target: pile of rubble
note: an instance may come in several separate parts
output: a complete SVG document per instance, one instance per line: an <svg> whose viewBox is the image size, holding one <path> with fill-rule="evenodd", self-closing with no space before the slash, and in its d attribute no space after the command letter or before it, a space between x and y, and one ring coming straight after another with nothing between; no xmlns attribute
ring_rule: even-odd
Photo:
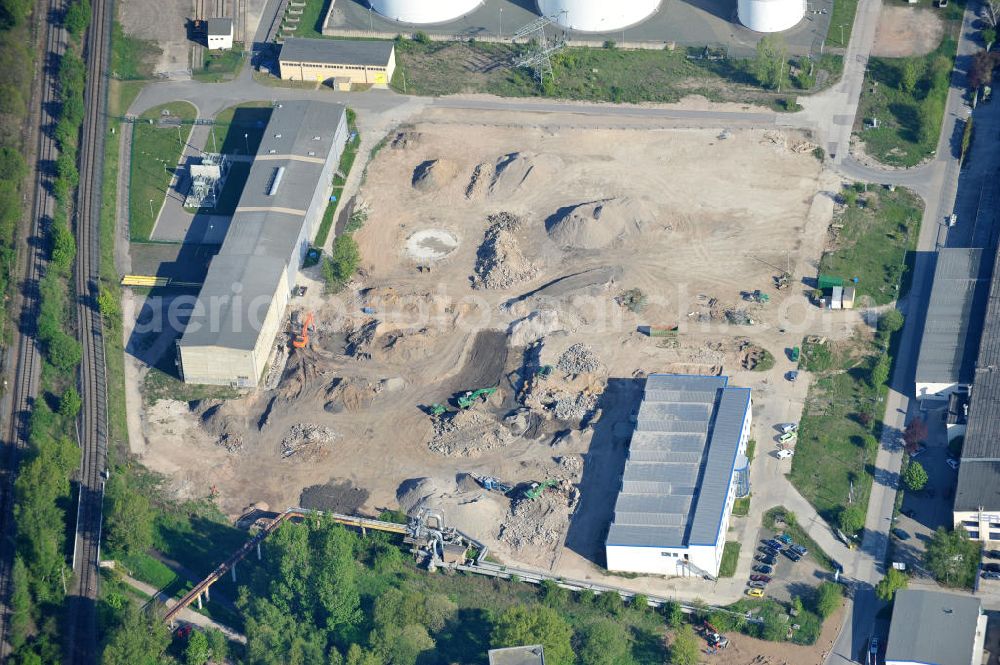
<svg viewBox="0 0 1000 665"><path fill-rule="evenodd" d="M555 394L555 400L552 406L553 413L557 419L567 421L582 420L588 415L593 412L597 404L597 396L592 394L582 393L573 394L563 393Z"/></svg>
<svg viewBox="0 0 1000 665"><path fill-rule="evenodd" d="M600 361L596 355L590 347L581 343L577 343L568 348L559 358L556 365L559 370L567 374L572 375L595 372L599 370L602 366Z"/></svg>
<svg viewBox="0 0 1000 665"><path fill-rule="evenodd" d="M484 289L506 289L531 279L537 274L537 267L531 262L527 260L521 251L515 234L522 222L518 217L508 212L499 212L488 217L489 227L485 233L484 240L478 250L472 287Z"/></svg>
<svg viewBox="0 0 1000 665"><path fill-rule="evenodd" d="M507 427L493 416L474 409L469 409L445 415L437 419L434 424L434 435L428 443L429 449L444 456L460 456L465 457L476 456L484 452L507 446L515 438Z"/></svg>
<svg viewBox="0 0 1000 665"><path fill-rule="evenodd" d="M527 548L555 547L560 544L564 531L568 524L568 515L565 497L559 492L548 490L535 500L523 499L517 500L512 506L512 510L501 525L498 539L510 547L515 553Z"/></svg>
<svg viewBox="0 0 1000 665"><path fill-rule="evenodd" d="M340 436L329 427L306 423L297 423L292 425L281 443L282 450L281 454L282 458L288 458L312 447L320 447L335 441Z"/></svg>
<svg viewBox="0 0 1000 665"><path fill-rule="evenodd" d="M217 444L225 448L229 453L237 453L242 451L244 447L244 442L243 437L237 434L226 432L218 438Z"/></svg>

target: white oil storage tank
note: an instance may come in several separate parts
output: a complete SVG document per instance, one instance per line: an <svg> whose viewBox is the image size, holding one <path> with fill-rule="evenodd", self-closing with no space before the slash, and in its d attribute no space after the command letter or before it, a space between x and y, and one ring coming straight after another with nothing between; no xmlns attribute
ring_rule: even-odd
<svg viewBox="0 0 1000 665"><path fill-rule="evenodd" d="M370 5L373 10L387 18L404 23L415 24L428 24L448 22L461 17L473 11L483 5L482 0L371 0Z"/></svg>
<svg viewBox="0 0 1000 665"><path fill-rule="evenodd" d="M763 33L771 33L783 31L792 28L804 18L806 9L806 0L738 0L738 14L740 22L751 30Z"/></svg>
<svg viewBox="0 0 1000 665"><path fill-rule="evenodd" d="M562 27L578 31L601 33L617 31L643 21L658 9L662 0L620 0L616 2L611 0L535 0L540 14L551 18Z"/></svg>

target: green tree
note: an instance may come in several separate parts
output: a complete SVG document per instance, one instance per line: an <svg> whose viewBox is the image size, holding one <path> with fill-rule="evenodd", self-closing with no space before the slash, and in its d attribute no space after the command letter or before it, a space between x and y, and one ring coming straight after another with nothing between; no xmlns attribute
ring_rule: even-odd
<svg viewBox="0 0 1000 665"><path fill-rule="evenodd" d="M662 604L660 609L663 616L668 627L673 628L679 627L683 623L684 614L679 604L673 601L667 601Z"/></svg>
<svg viewBox="0 0 1000 665"><path fill-rule="evenodd" d="M59 413L63 418L70 419L75 419L79 412L82 405L82 400L77 390L73 387L69 387L63 393L60 399L59 408Z"/></svg>
<svg viewBox="0 0 1000 665"><path fill-rule="evenodd" d="M114 475L106 486L106 496L109 508L105 516L105 523L107 543L112 549L125 555L145 552L152 545L154 515L147 497L129 488L123 475Z"/></svg>
<svg viewBox="0 0 1000 665"><path fill-rule="evenodd" d="M331 257L323 263L323 273L327 289L333 291L339 290L354 274L360 262L360 255L357 243L348 233L335 238Z"/></svg>
<svg viewBox="0 0 1000 665"><path fill-rule="evenodd" d="M842 588L836 583L827 581L820 584L816 589L814 601L816 613L825 619L832 615L840 606L842 601Z"/></svg>
<svg viewBox="0 0 1000 665"><path fill-rule="evenodd" d="M27 174L27 165L22 155L17 151L10 147L0 147L0 180L11 182L21 181Z"/></svg>
<svg viewBox="0 0 1000 665"><path fill-rule="evenodd" d="M882 600L886 602L892 601L897 590L904 589L908 586L909 578L904 572L891 567L885 576L879 582L875 588L876 595Z"/></svg>
<svg viewBox="0 0 1000 665"><path fill-rule="evenodd" d="M569 596L568 590L561 587L554 580L546 579L540 583L540 591L544 604L550 607L557 608L563 607L567 601Z"/></svg>
<svg viewBox="0 0 1000 665"><path fill-rule="evenodd" d="M697 665L700 661L700 645L697 637L692 627L688 624L683 624L675 633L670 648L670 661L671 665Z"/></svg>
<svg viewBox="0 0 1000 665"><path fill-rule="evenodd" d="M46 354L50 363L60 370L67 372L76 368L82 360L82 348L75 338L59 330L58 334L47 340L46 349Z"/></svg>
<svg viewBox="0 0 1000 665"><path fill-rule="evenodd" d="M850 535L855 533L863 528L866 516L864 511L856 504L852 504L843 509L840 513L839 520L839 524L842 531Z"/></svg>
<svg viewBox="0 0 1000 665"><path fill-rule="evenodd" d="M963 527L950 531L940 526L927 545L924 556L926 566L936 580L946 585L956 587L970 587L974 583L979 557L979 544L970 540Z"/></svg>
<svg viewBox="0 0 1000 665"><path fill-rule="evenodd" d="M913 94L919 77L919 71L916 62L912 59L905 59L900 71L900 89L907 94Z"/></svg>
<svg viewBox="0 0 1000 665"><path fill-rule="evenodd" d="M568 623L553 609L542 606L528 607L517 605L509 608L494 619L491 635L491 643L494 648L517 646L529 644L542 644L545 650L546 662L552 665L571 665L575 662L571 646L572 630Z"/></svg>
<svg viewBox="0 0 1000 665"><path fill-rule="evenodd" d="M219 629L211 628L205 631L211 660L216 663L224 663L228 656L228 641L224 634Z"/></svg>
<svg viewBox="0 0 1000 665"><path fill-rule="evenodd" d="M620 616L624 610L624 603L620 595L616 592L604 592L599 595L597 603L599 607L608 613L614 616Z"/></svg>
<svg viewBox="0 0 1000 665"><path fill-rule="evenodd" d="M787 47L784 41L780 36L772 35L767 35L758 42L756 50L756 56L753 62L753 72L759 84L764 87L772 89L779 88L785 75L787 56Z"/></svg>
<svg viewBox="0 0 1000 665"><path fill-rule="evenodd" d="M386 665L378 656L371 652L366 651L362 647L355 643L349 647L345 660L345 665Z"/></svg>
<svg viewBox="0 0 1000 665"><path fill-rule="evenodd" d="M422 618L421 622L431 631L435 633L442 630L456 615L458 610L457 604L445 595L440 593L430 593L424 598Z"/></svg>
<svg viewBox="0 0 1000 665"><path fill-rule="evenodd" d="M929 479L926 471L920 463L916 461L912 461L908 464L903 476L903 480L908 490L915 492L922 490L926 485Z"/></svg>
<svg viewBox="0 0 1000 665"><path fill-rule="evenodd" d="M883 330L891 334L897 332L903 327L904 321L904 317L900 311L896 309L890 309L881 315L878 321L879 330Z"/></svg>
<svg viewBox="0 0 1000 665"><path fill-rule="evenodd" d="M876 388L885 384L889 376L890 362L887 354L882 353L879 357L871 371L870 377L871 385Z"/></svg>
<svg viewBox="0 0 1000 665"><path fill-rule="evenodd" d="M987 49L990 49L995 42L996 42L997 32L994 28L984 28L981 32L983 39Z"/></svg>
<svg viewBox="0 0 1000 665"><path fill-rule="evenodd" d="M188 637L188 643L185 649L185 661L186 665L205 665L209 659L210 653L208 639L204 632L197 630L193 630Z"/></svg>
<svg viewBox="0 0 1000 665"><path fill-rule="evenodd" d="M91 7L88 0L76 0L71 3L66 12L64 22L65 28L71 35L78 36L82 35L87 28L90 21Z"/></svg>
<svg viewBox="0 0 1000 665"><path fill-rule="evenodd" d="M638 592L631 600L630 607L640 612L646 612L649 608L649 601L647 596Z"/></svg>
<svg viewBox="0 0 1000 665"><path fill-rule="evenodd" d="M31 601L29 576L27 568L19 556L15 556L12 572L11 582L12 586L10 628L10 641L12 648L16 651L25 643L31 623Z"/></svg>
<svg viewBox="0 0 1000 665"><path fill-rule="evenodd" d="M164 661L165 652L171 640L170 633L163 621L149 613L141 612L134 604L130 603L126 606L122 622L113 628L102 656L102 665L158 665Z"/></svg>
<svg viewBox="0 0 1000 665"><path fill-rule="evenodd" d="M106 287L101 286L98 295L98 304L99 312L106 321L111 321L116 320L120 314L116 294Z"/></svg>
<svg viewBox="0 0 1000 665"><path fill-rule="evenodd" d="M584 626L580 634L580 646L577 653L581 665L627 665L634 662L631 655L631 646L627 634L623 635L622 626L609 619L600 619Z"/></svg>
<svg viewBox="0 0 1000 665"><path fill-rule="evenodd" d="M316 572L312 586L324 611L326 629L341 629L356 625L361 622L360 596L357 586L357 563L354 557L353 536L343 527L328 521L319 532L318 552Z"/></svg>

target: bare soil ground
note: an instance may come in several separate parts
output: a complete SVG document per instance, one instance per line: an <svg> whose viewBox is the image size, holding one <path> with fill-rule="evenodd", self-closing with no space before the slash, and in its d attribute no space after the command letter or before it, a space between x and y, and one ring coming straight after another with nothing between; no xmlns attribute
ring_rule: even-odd
<svg viewBox="0 0 1000 665"><path fill-rule="evenodd" d="M356 503L370 514L382 508L432 506L442 509L450 523L487 543L503 559L592 578L613 503L639 381L649 371L727 373L735 384L761 388L783 381L784 350L811 315L801 284L777 291L771 278L787 266L794 275L814 275L833 205L825 191L836 191L801 136L770 130L631 130L497 127L468 121L469 115L434 111L430 121L401 129L371 163L358 199L369 207L369 220L356 236L364 260L358 277L341 295L324 298L314 268L298 281L311 287L293 306L316 313L317 326L310 349L288 351L287 362L269 388L226 403L158 403L146 415L146 465L172 475L177 493L202 496L215 484L221 509L234 516L253 503L279 509L311 500ZM471 474L495 477L520 489L550 478L559 484L533 503L483 490ZM743 368L747 341L770 351L780 361L767 373ZM455 393L494 385L498 391L459 413ZM619 303L629 289L641 290L646 304L638 314ZM650 338L637 329L646 326L680 326L678 335ZM750 302L740 295L758 288L771 296L767 305ZM449 412L434 418L427 407L442 404Z"/></svg>
<svg viewBox="0 0 1000 665"><path fill-rule="evenodd" d="M887 5L882 8L871 55L881 57L905 57L925 55L934 50L940 42L943 35L944 26L935 9L919 9L907 6L900 7Z"/></svg>
<svg viewBox="0 0 1000 665"><path fill-rule="evenodd" d="M732 644L726 649L711 656L705 661L714 665L823 665L839 633L846 612L843 608L831 616L824 624L820 637L813 646L800 646L788 643L763 641L742 635L727 634Z"/></svg>
<svg viewBox="0 0 1000 665"><path fill-rule="evenodd" d="M176 76L189 71L191 42L187 38L186 21L193 17L194 7L193 0L181 0L165 3L154 0L127 0L120 3L119 16L124 32L129 35L148 40L155 41L162 50L159 60L153 67L153 74Z"/></svg>

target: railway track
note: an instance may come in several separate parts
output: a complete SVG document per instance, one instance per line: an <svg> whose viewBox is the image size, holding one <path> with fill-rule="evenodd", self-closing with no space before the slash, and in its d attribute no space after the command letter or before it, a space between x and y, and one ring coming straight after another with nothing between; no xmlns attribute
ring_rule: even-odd
<svg viewBox="0 0 1000 665"><path fill-rule="evenodd" d="M101 251L100 244L100 221L109 69L113 0L92 0L92 22L87 34L84 53L87 69L87 82L80 157L80 176L74 229L77 237L77 256L75 276L78 330L83 351L80 373L80 391L82 402L79 426L82 460L78 482L79 492L73 561L74 575L69 599L66 638L68 663L95 663L98 659L96 608L99 580L99 558L108 434L106 363L102 321L98 306Z"/></svg>
<svg viewBox="0 0 1000 665"><path fill-rule="evenodd" d="M58 66L60 57L66 49L66 33L56 21L65 8L64 0L49 0L45 4L45 14L40 21L45 56L42 61L42 76L33 99L30 123L34 140L28 142L33 148L31 198L31 219L28 236L19 251L18 265L23 266L18 293L12 302L13 310L20 313L11 348L16 354L7 431L3 446L2 481L0 485L0 662L6 661L10 651L8 630L11 574L15 552L14 487L22 454L27 448L31 410L38 393L41 363L36 338L36 324L39 307L39 281L48 264L45 248L43 220L51 219L57 205L49 189L54 174L52 170L58 151L50 129L55 122L48 110L56 107Z"/></svg>

